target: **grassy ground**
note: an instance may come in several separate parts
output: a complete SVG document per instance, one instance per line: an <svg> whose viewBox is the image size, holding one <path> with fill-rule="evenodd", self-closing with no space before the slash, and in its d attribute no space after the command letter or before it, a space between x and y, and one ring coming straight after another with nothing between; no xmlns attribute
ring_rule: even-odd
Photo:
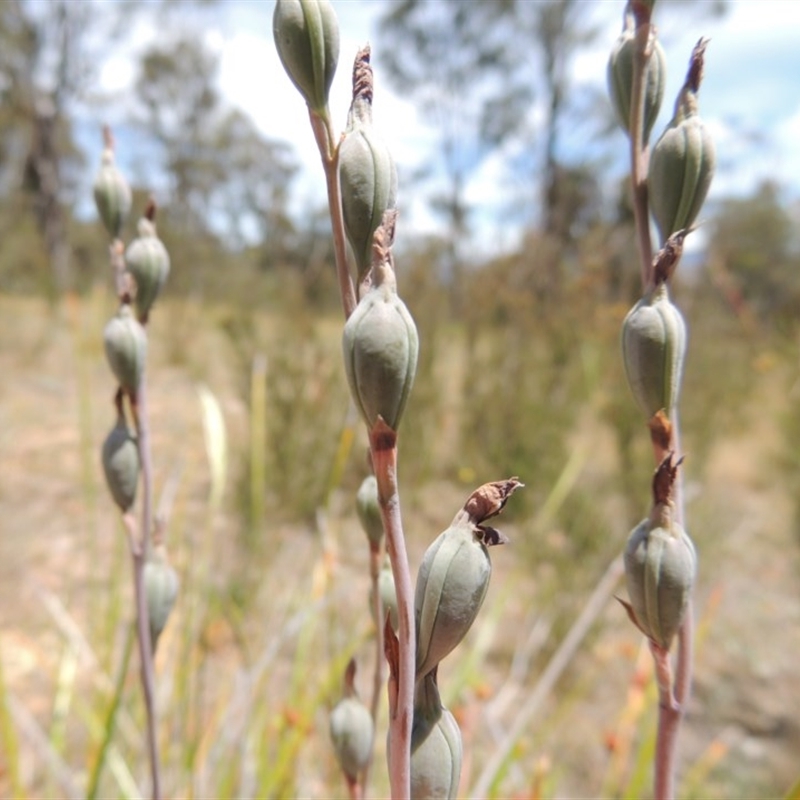
<svg viewBox="0 0 800 800"><path fill-rule="evenodd" d="M174 797L331 797L345 794L327 741L327 712L337 698L344 663L356 653L362 694L368 699L374 657L367 604L367 547L352 509L352 493L363 470L361 430L339 474L335 444L347 441L336 322L285 331L271 319L253 318L251 329L231 331L232 311L175 301L154 315L149 374L157 495L171 500L167 544L183 585L177 606L159 645L157 671L166 796ZM104 486L97 452L113 420L111 383L102 352L101 331L114 303L103 290L50 311L37 300L0 297L0 663L5 686L0 691L0 796L58 796L142 796L147 786L136 656L125 657L131 617L131 578L123 532ZM466 753L461 794L466 797L515 726L509 757L489 785L497 797L648 797L655 697L647 653L617 603L607 593L596 602L596 621L530 719L516 721L634 521L615 483L622 467L598 382L580 405L552 485L527 487L535 499L501 526L513 544L493 551L494 577L486 604L466 643L441 666L444 700L461 722ZM681 741L681 794L685 797L782 797L798 773L800 691L795 655L800 649L800 564L791 525L795 501L777 468L784 379L776 368L762 372L735 427L708 443L689 429L687 447L708 448L700 466L687 473L687 513L700 556L696 685ZM401 458L401 486L412 567L476 484L508 475L487 473L467 456L457 420L470 404L461 339L445 335L420 395L438 398L409 413L435 446L409 431ZM270 398L264 495L252 496L251 428L254 417L248 380L253 351L266 351ZM207 386L222 411L227 431L228 473L222 504L214 506L199 385ZM370 797L385 795L384 742L379 734ZM585 545L593 525L608 540Z"/></svg>

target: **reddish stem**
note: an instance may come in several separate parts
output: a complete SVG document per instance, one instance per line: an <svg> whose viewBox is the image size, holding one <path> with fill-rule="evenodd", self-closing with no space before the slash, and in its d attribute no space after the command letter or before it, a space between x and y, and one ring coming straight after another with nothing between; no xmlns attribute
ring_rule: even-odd
<svg viewBox="0 0 800 800"><path fill-rule="evenodd" d="M402 526L397 478L397 457L396 434L380 417L369 433L372 462L378 484L378 493L388 552L394 576L398 611L398 630L399 648L396 685L392 683L389 694L390 709L388 755L391 796L393 800L404 800L410 796L410 743L413 718L413 700L415 669L415 636L412 585Z"/></svg>

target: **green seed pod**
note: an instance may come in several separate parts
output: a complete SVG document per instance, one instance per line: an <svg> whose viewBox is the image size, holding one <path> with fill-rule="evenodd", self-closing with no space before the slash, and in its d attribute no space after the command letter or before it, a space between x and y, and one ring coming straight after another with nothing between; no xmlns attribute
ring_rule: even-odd
<svg viewBox="0 0 800 800"><path fill-rule="evenodd" d="M144 329L134 317L129 304L123 304L106 326L104 332L104 345L107 359L112 371L124 390L133 396L138 389L145 369L147 338Z"/></svg>
<svg viewBox="0 0 800 800"><path fill-rule="evenodd" d="M648 189L651 208L663 243L675 232L690 228L698 215L707 195L715 171L716 156L712 137L698 114L697 94L702 73L702 58L705 45L702 41L695 50L687 79L676 103L673 119L655 145L651 154L648 175Z"/></svg>
<svg viewBox="0 0 800 800"><path fill-rule="evenodd" d="M613 46L607 68L607 80L610 99L620 125L630 136L631 101L636 43L636 37L631 17L626 15L626 27ZM645 92L643 128L643 141L647 142L660 110L666 81L666 56L659 42L654 38L652 44L652 51L644 76Z"/></svg>
<svg viewBox="0 0 800 800"><path fill-rule="evenodd" d="M413 384L418 356L418 335L413 319L397 293L394 275L388 261L372 266L373 284L361 299L345 325L343 335L343 350L345 370L353 399L369 429L373 428L379 416L396 432Z"/></svg>
<svg viewBox="0 0 800 800"><path fill-rule="evenodd" d="M155 225L150 219L143 217L138 224L138 237L131 242L126 251L125 256L126 268L136 281L135 303L139 320L143 322L147 319L149 312L169 274L170 268L169 255L161 240L157 237Z"/></svg>
<svg viewBox="0 0 800 800"><path fill-rule="evenodd" d="M356 511L363 529L371 545L375 547L379 547L384 535L384 531L379 502L377 480L373 474L364 478L356 496Z"/></svg>
<svg viewBox="0 0 800 800"><path fill-rule="evenodd" d="M179 583L178 575L174 569L169 563L163 546L155 547L152 555L144 565L144 580L152 648L154 654L160 636L166 625L169 616L177 598Z"/></svg>
<svg viewBox="0 0 800 800"><path fill-rule="evenodd" d="M130 210L132 199L130 187L122 174L115 164L114 151L108 147L103 150L101 165L94 182L93 190L95 202L100 218L109 234L114 238L118 238L125 219Z"/></svg>
<svg viewBox="0 0 800 800"><path fill-rule="evenodd" d="M491 573L491 563L487 547L481 536L481 531L462 509L449 527L431 544L423 557L418 573L415 592L415 611L417 638L416 674L418 680L429 672L460 643L476 618L487 592Z"/></svg>
<svg viewBox="0 0 800 800"><path fill-rule="evenodd" d="M339 52L339 30L337 17L329 0L277 0L273 17L273 33L277 51L286 72L313 111L322 114L327 110L329 92L337 65Z"/></svg>
<svg viewBox="0 0 800 800"><path fill-rule="evenodd" d="M336 704L331 713L329 723L330 736L338 763L346 776L352 781L356 780L358 775L368 764L371 756L374 734L373 720L367 707L360 701L354 688L355 662L351 659L345 676L344 697Z"/></svg>
<svg viewBox="0 0 800 800"><path fill-rule="evenodd" d="M356 59L353 78L353 97L344 138L339 149L339 166L342 202L345 230L356 260L359 277L363 276L371 267L373 235L380 223L386 210L396 206L397 172L390 151L372 124L372 70L369 64L369 47L359 52Z"/></svg>
<svg viewBox="0 0 800 800"><path fill-rule="evenodd" d="M662 283L640 300L630 311L623 322L622 331L622 346L624 365L630 388L637 402L648 418L663 409L670 418L679 398L686 346L686 326L680 311L670 301L666 283Z"/></svg>
<svg viewBox="0 0 800 800"><path fill-rule="evenodd" d="M684 618L696 574L696 553L693 543L682 527L672 520L672 508L670 503L657 503L649 517L641 522L631 533L624 552L624 560L628 592L636 623L642 631L664 649L668 649Z"/></svg>
<svg viewBox="0 0 800 800"><path fill-rule="evenodd" d="M411 742L410 780L410 795L413 800L453 800L457 795L460 780L463 752L461 733L453 715L442 706L434 672L430 672L415 686L414 711Z"/></svg>
<svg viewBox="0 0 800 800"><path fill-rule="evenodd" d="M398 610L394 577L388 557L384 563L379 573L378 580L378 590L381 600L384 620L379 621L374 618L374 586L370 586L369 597L369 604L370 612L376 624L383 625L387 612L389 615L390 623L394 631L397 632L399 627L398 618Z"/></svg>
<svg viewBox="0 0 800 800"><path fill-rule="evenodd" d="M128 512L134 503L138 484L140 464L137 441L131 434L122 415L118 415L116 423L104 441L101 452L103 469L109 490L114 500L123 512Z"/></svg>

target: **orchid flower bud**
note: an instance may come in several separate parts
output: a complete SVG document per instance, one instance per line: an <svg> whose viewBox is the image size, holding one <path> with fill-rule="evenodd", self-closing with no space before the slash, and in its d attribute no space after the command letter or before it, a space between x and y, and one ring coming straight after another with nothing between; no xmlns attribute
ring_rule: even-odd
<svg viewBox="0 0 800 800"><path fill-rule="evenodd" d="M136 281L135 303L139 320L146 321L150 310L168 277L170 269L170 259L167 250L157 235L154 222L146 216L138 222L138 237L131 242L126 251L125 256L126 268Z"/></svg>
<svg viewBox="0 0 800 800"><path fill-rule="evenodd" d="M152 648L154 654L160 636L164 629L178 595L179 581L177 573L168 561L166 552L163 546L156 546L144 566L144 580Z"/></svg>
<svg viewBox="0 0 800 800"><path fill-rule="evenodd" d="M128 512L135 502L139 476L140 465L137 441L131 434L123 415L119 413L115 425L111 430L102 445L102 464L108 488L115 502L123 512Z"/></svg>
<svg viewBox="0 0 800 800"><path fill-rule="evenodd" d="M106 326L104 332L104 347L108 362L112 371L122 387L128 394L135 395L141 382L145 367L147 344L147 337L143 327L134 317L129 304L123 304Z"/></svg>
<svg viewBox="0 0 800 800"><path fill-rule="evenodd" d="M321 114L327 110L329 92L337 66L339 51L339 30L337 17L329 0L277 0L273 17L273 33L278 54L286 72L304 98L310 109Z"/></svg>

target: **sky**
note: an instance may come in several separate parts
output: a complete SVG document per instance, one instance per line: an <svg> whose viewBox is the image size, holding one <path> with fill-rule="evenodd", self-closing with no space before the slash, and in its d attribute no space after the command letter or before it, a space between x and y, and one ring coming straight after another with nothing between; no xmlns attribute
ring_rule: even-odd
<svg viewBox="0 0 800 800"><path fill-rule="evenodd" d="M778 179L790 201L800 196L800 3L795 0L730 0L726 16L699 19L681 13L666 15L659 36L667 54L668 76L665 98L655 135L666 125L693 46L701 35L710 38L700 102L701 115L713 133L718 153L718 168L709 197L709 204L729 196L750 194L764 179ZM220 57L219 87L227 101L247 113L265 136L291 142L302 168L294 189L298 208L324 200L324 183L303 100L287 78L278 59L272 37L273 0L226 0L214 22L203 27L204 40ZM399 203L402 225L423 233L435 231L438 224L419 192L403 193L403 178L436 152L436 131L420 117L410 100L395 94L381 73L381 42L373 26L388 0L333 0L341 30L340 62L329 103L339 130L344 126L350 97L350 75L353 54L366 42L372 43L376 85L373 119L391 149L400 173ZM476 240L489 250L513 247L518 230L508 219L508 190L519 177L509 174L499 153L479 163L467 186L467 200L476 204ZM595 44L574 60L573 85L604 88L608 53L621 27L623 0L584 0L587 10L603 29ZM131 48L105 62L100 73L101 85L109 90L122 89L134 76L131 54L151 43L159 28L145 18L132 40ZM620 131L615 139L622 170L628 141ZM577 150L592 143L580 141L580 131L568 144ZM656 25L659 7L675 0L661 0L656 5ZM614 138L605 147L614 152Z"/></svg>

